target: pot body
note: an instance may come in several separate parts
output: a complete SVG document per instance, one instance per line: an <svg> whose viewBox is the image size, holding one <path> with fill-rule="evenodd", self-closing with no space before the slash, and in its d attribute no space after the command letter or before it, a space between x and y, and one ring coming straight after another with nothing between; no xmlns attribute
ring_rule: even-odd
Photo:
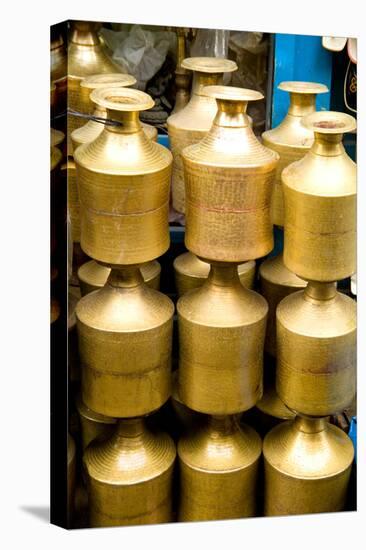
<svg viewBox="0 0 366 550"><path fill-rule="evenodd" d="M99 414L88 408L83 402L80 396L77 397L77 409L79 414L83 452L87 448L90 443L96 439L105 439L112 434L114 429L115 429L116 419Z"/></svg>

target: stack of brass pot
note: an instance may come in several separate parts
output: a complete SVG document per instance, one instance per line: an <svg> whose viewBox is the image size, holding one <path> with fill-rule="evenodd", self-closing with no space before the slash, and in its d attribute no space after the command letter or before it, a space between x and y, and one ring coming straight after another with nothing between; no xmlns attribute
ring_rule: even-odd
<svg viewBox="0 0 366 550"><path fill-rule="evenodd" d="M334 112L318 112L306 116L302 122L306 128L314 132L314 142L309 153L300 160L290 165L282 172L285 212L284 262L287 268L308 282L306 289L292 294L281 301L277 309L277 375L276 386L279 397L289 408L306 417L279 426L266 436L264 450L266 474L265 507L267 514L329 512L342 509L353 456L352 444L339 428L329 428L324 419L328 415L340 412L353 400L355 389L356 307L351 298L337 292L336 281L349 276L356 270L356 165L347 155L342 144L343 133L355 129L355 120L350 115Z"/></svg>
<svg viewBox="0 0 366 550"><path fill-rule="evenodd" d="M236 414L252 408L262 395L262 367L265 330L268 307L263 297L253 291L246 289L240 282L237 265L267 254L274 245L269 213L271 191L278 155L266 148L256 139L245 111L248 101L261 99L262 95L256 91L220 86L208 86L202 92L209 97L216 99L218 110L211 129L201 142L184 149L182 154L186 189L186 229L185 244L189 250L211 265L209 276L202 286L183 295L177 303L180 349L178 383L179 397L184 404L193 410L211 415L207 425L197 432L184 435L177 446L180 463L181 489L179 515L180 520L219 519L254 515L256 502L255 485L261 446L260 438L252 429L238 425Z"/></svg>
<svg viewBox="0 0 366 550"><path fill-rule="evenodd" d="M145 284L139 268L164 253L169 246L168 207L172 157L167 149L148 139L139 122L139 111L151 108L154 102L146 93L126 88L103 88L92 91L91 98L99 107L106 109L108 119L115 121L114 125L106 126L94 141L79 146L75 152L81 211L81 247L90 257L111 269L105 286L86 295L78 303L76 312L82 373L82 401L91 411L118 420L112 437L105 440L94 440L86 449L83 460L85 468L90 510L91 526L109 526L166 522L172 518L171 489L175 447L169 435L150 433L143 417L160 408L171 395L171 350L173 305L170 299Z"/></svg>

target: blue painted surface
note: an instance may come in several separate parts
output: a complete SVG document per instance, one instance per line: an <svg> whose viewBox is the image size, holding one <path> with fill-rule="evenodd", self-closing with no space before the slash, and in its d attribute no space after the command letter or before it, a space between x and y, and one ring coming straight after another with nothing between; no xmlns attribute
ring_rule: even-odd
<svg viewBox="0 0 366 550"><path fill-rule="evenodd" d="M274 42L274 71L272 105L272 127L277 126L283 119L287 112L289 105L289 93L277 89L279 82L296 80L318 82L327 85L331 90L332 66L332 54L321 45L321 37L317 36L313 36L282 34L276 34ZM330 93L317 95L317 110L329 110L330 104Z"/></svg>
<svg viewBox="0 0 366 550"><path fill-rule="evenodd" d="M167 134L162 134L158 133L158 143L170 149L170 147L169 138Z"/></svg>
<svg viewBox="0 0 366 550"><path fill-rule="evenodd" d="M349 434L348 434L352 441L354 447L355 453L355 461L357 464L357 417L353 416L355 417L352 417L349 432Z"/></svg>

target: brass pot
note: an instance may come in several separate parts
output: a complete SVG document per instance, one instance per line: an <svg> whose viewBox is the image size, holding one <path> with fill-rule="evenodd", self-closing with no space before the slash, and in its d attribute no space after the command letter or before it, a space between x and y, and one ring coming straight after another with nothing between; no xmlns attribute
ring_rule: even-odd
<svg viewBox="0 0 366 550"><path fill-rule="evenodd" d="M282 170L290 164L302 158L309 150L314 140L314 136L313 132L301 124L301 118L316 111L316 95L320 93L325 93L329 91L326 85L310 82L293 81L289 82L281 82L277 88L290 93L290 104L287 114L281 123L275 128L267 131L262 134L262 141L264 145L279 153L280 159L277 167L271 201L271 218L273 223L279 226L284 226L284 216L283 195L281 177Z"/></svg>
<svg viewBox="0 0 366 550"><path fill-rule="evenodd" d="M87 407L83 402L80 395L78 395L76 404L79 415L81 432L82 446L83 452L89 444L96 439L105 439L112 434L116 423L116 419L99 414Z"/></svg>
<svg viewBox="0 0 366 550"><path fill-rule="evenodd" d="M356 271L356 165L346 153L342 143L343 133L353 131L356 125L355 118L343 113L321 111L314 113L301 120L304 126L314 132L315 138L310 152L304 157L283 170L282 178L285 206L284 258L285 266L302 278L322 282L336 281L348 277Z"/></svg>
<svg viewBox="0 0 366 550"><path fill-rule="evenodd" d="M330 424L323 418L309 418L298 416L295 420L282 423L266 435L263 444L263 449L265 469L265 492L264 509L265 515L270 516L330 512L340 511L344 509L348 485L354 453L352 442L346 434L339 428Z"/></svg>
<svg viewBox="0 0 366 550"><path fill-rule="evenodd" d="M341 412L350 404L355 394L356 382L356 304L353 299L337 291L335 283L318 283L310 282L305 290L294 293L284 299L277 307L277 375L276 386L279 397L290 408L300 413L315 416L324 416Z"/></svg>
<svg viewBox="0 0 366 550"><path fill-rule="evenodd" d="M230 519L255 516L257 501L256 488L259 462L262 446L260 437L253 429L246 425L239 426L237 419L231 415L223 417L210 417L206 425L194 432L184 436L178 443L178 452L180 475L180 484L179 521L196 521Z"/></svg>
<svg viewBox="0 0 366 550"><path fill-rule="evenodd" d="M269 384L267 387L265 386L261 400L256 403L257 420L261 426L260 433L266 433L276 425L281 422L286 420L290 420L295 417L295 413L288 408L280 399L273 384Z"/></svg>
<svg viewBox="0 0 366 550"><path fill-rule="evenodd" d="M79 343L79 351L82 369L82 400L93 411L110 417L125 418L144 415L159 409L169 398L171 390L171 359L173 304L169 298L145 285L138 266L131 266L112 270L104 287L85 296L78 302L76 312Z"/></svg>
<svg viewBox="0 0 366 550"><path fill-rule="evenodd" d="M199 257L211 260L226 262L242 262L255 259L269 253L273 247L273 232L269 212L272 185L279 154L264 147L255 136L245 113L248 101L260 100L263 96L259 92L234 87L210 86L204 89L203 93L217 100L218 111L210 131L199 143L185 148L182 153L186 191L186 224L185 243L187 248Z"/></svg>
<svg viewBox="0 0 366 550"><path fill-rule="evenodd" d="M208 85L221 84L223 74L237 70L237 66L234 61L211 57L185 58L181 63L181 68L186 70L193 71L193 80L190 100L184 108L168 117L167 122L169 139L173 157L172 188L172 203L175 210L185 213L185 190L183 168L181 153L186 146L199 142L209 130L216 115L217 107L214 98L203 94L203 88Z"/></svg>
<svg viewBox="0 0 366 550"><path fill-rule="evenodd" d="M51 181L52 186L52 178L58 169L62 159L62 152L58 147L63 141L65 136L61 131L51 128L50 133L50 159Z"/></svg>
<svg viewBox="0 0 366 550"><path fill-rule="evenodd" d="M210 270L210 264L201 260L196 256L190 252L186 252L175 258L173 265L175 274L175 283L178 294L179 297L186 293L187 291L201 287L207 278ZM256 265L254 261L249 261L238 266L238 270L239 278L243 286L250 289L253 288Z"/></svg>
<svg viewBox="0 0 366 550"><path fill-rule="evenodd" d="M66 48L61 33L53 34L51 30L50 57L50 78L55 87L55 93L53 107L54 114L58 114L66 108L67 104L67 83L68 61Z"/></svg>
<svg viewBox="0 0 366 550"><path fill-rule="evenodd" d="M98 137L90 143L81 145L75 150L74 157L76 165L81 211L81 246L85 253L94 259L109 264L135 264L147 262L161 256L169 247L169 236L168 213L172 155L164 146L150 141L141 128L138 113L153 106L153 100L144 92L127 88L105 88L92 91L91 98L94 102L107 110L107 117L120 122L122 126L106 126Z"/></svg>
<svg viewBox="0 0 366 550"><path fill-rule="evenodd" d="M95 290L102 288L106 283L111 271L109 267L102 265L92 259L91 261L84 263L78 270L78 276L80 287L81 295L84 296ZM154 260L142 265L140 268L141 273L145 283L151 288L159 291L160 281L161 265L155 260Z"/></svg>
<svg viewBox="0 0 366 550"><path fill-rule="evenodd" d="M281 300L290 294L306 287L307 282L297 276L286 268L283 262L283 255L281 254L275 257L269 258L262 262L259 268L259 273L261 293L265 298L269 306L265 343L265 351L273 357L276 357L276 309Z"/></svg>
<svg viewBox="0 0 366 550"><path fill-rule="evenodd" d="M143 419L132 419L128 420L120 420L112 437L104 442L92 442L84 453L83 462L86 473L91 527L154 524L172 521L172 484L173 466L176 454L174 443L168 435L163 433L153 434L147 429Z"/></svg>
<svg viewBox="0 0 366 550"><path fill-rule="evenodd" d="M61 167L61 171L64 173L67 180L67 205L71 228L71 236L73 243L80 243L81 234L80 217L80 211L79 194L76 173L76 166L73 159L70 155Z"/></svg>
<svg viewBox="0 0 366 550"><path fill-rule="evenodd" d="M182 67L182 63L186 56L186 39L187 29L180 27L176 28L177 40L177 61L175 75L175 84L176 92L174 109L171 114L176 114L186 106L190 98L191 74L188 70Z"/></svg>
<svg viewBox="0 0 366 550"><path fill-rule="evenodd" d="M209 414L232 414L241 412L253 407L262 395L263 348L268 307L264 298L255 292L244 288L240 282L236 264L219 264L213 263L207 280L202 287L187 293L179 299L177 305L180 353L179 360L179 377L178 392L183 403L193 410Z"/></svg>
<svg viewBox="0 0 366 550"><path fill-rule="evenodd" d="M72 437L68 433L67 444L67 509L68 525L69 527L73 519L75 504L75 495L76 473L76 448L75 443Z"/></svg>
<svg viewBox="0 0 366 550"><path fill-rule="evenodd" d="M172 374L172 389L171 402L176 418L176 422L179 426L181 433L190 431L196 429L203 420L204 416L190 409L184 405L179 396L178 391L178 371L174 371Z"/></svg>

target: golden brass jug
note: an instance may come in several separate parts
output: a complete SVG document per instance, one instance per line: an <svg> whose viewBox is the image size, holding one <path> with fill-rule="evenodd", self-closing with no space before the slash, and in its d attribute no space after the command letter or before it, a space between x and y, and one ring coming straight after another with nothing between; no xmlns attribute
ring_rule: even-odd
<svg viewBox="0 0 366 550"><path fill-rule="evenodd" d="M183 403L193 410L209 414L232 414L244 411L254 406L262 395L263 348L268 307L264 298L255 292L243 287L238 276L237 264L212 263L208 278L201 288L188 292L179 299L177 304L180 352L179 361L179 377L178 392Z"/></svg>
<svg viewBox="0 0 366 550"><path fill-rule="evenodd" d="M81 295L84 296L95 290L102 288L106 283L112 269L93 260L82 264L78 270L78 276L80 287ZM151 288L159 291L160 283L160 279L161 267L158 261L154 260L141 266L140 270L145 283Z"/></svg>
<svg viewBox="0 0 366 550"><path fill-rule="evenodd" d="M158 409L167 401L171 392L171 362L172 324L174 305L168 297L145 285L138 266L121 267L117 269L112 269L106 284L103 288L86 295L77 304L76 312L79 343L79 351L82 369L82 398L84 403L95 412L111 417L124 418L145 415Z"/></svg>
<svg viewBox="0 0 366 550"><path fill-rule="evenodd" d="M303 279L323 282L335 281L348 277L356 271L356 165L346 153L342 143L343 133L353 131L356 126L355 118L343 113L322 111L311 114L302 119L303 126L314 132L315 139L311 149L307 155L283 170L282 174L285 208L284 261L287 268Z"/></svg>
<svg viewBox="0 0 366 550"><path fill-rule="evenodd" d="M186 293L187 291L201 287L207 278L210 270L210 264L201 260L196 256L190 252L186 252L175 258L173 264L175 275L175 283L177 291L179 297ZM253 288L256 265L254 261L248 261L238 266L238 270L239 278L243 286L250 289Z"/></svg>
<svg viewBox="0 0 366 550"><path fill-rule="evenodd" d="M336 512L344 509L348 485L354 453L352 442L348 436L339 428L329 423L323 418L309 418L298 416L295 420L282 423L266 435L263 444L263 449L265 469L265 494L264 509L265 515L270 516L327 512Z"/></svg>
<svg viewBox="0 0 366 550"><path fill-rule="evenodd" d="M268 304L268 317L266 330L265 347L265 351L273 357L276 357L276 309L281 300L290 294L306 287L307 282L297 276L286 268L283 262L283 254L264 260L259 267L259 274L261 294L264 296Z"/></svg>
<svg viewBox="0 0 366 550"><path fill-rule="evenodd" d="M350 404L355 394L356 380L356 304L353 299L337 291L335 283L321 283L309 282L305 290L294 293L284 299L277 307L277 375L276 386L279 397L290 408L300 413L315 416L324 416L341 412Z"/></svg>
<svg viewBox="0 0 366 550"><path fill-rule="evenodd" d="M185 193L183 167L181 153L186 146L199 142L209 130L216 115L217 109L215 99L202 93L205 86L222 83L223 74L238 70L235 61L211 57L185 58L181 63L181 68L186 70L193 71L193 80L190 100L186 106L178 112L168 117L167 122L170 145L173 155L172 190L172 203L175 210L185 213Z"/></svg>
<svg viewBox="0 0 366 550"><path fill-rule="evenodd" d="M83 461L86 473L91 527L108 526L154 524L172 521L172 484L173 466L176 454L174 443L166 433L153 434L147 428L143 419L119 420L113 437L103 442L95 441L89 445L84 454Z"/></svg>
<svg viewBox="0 0 366 550"><path fill-rule="evenodd" d="M257 482L258 468L262 447L261 439L253 429L244 425L240 426L235 416L213 417L208 418L206 425L193 432L184 435L178 443L178 452L180 475L180 498L178 516L180 521L196 521L230 519L254 516L256 512L257 500L256 486Z"/></svg>
<svg viewBox="0 0 366 550"><path fill-rule="evenodd" d="M290 82L281 82L277 88L290 93L290 103L288 111L285 117L280 124L276 127L263 133L262 138L263 145L272 149L278 153L280 157L277 167L271 202L271 218L273 223L279 226L284 226L284 216L283 195L281 177L282 170L289 164L302 158L309 150L314 140L314 136L313 132L301 124L301 118L316 111L316 94L329 92L327 86L318 83L310 82L292 81Z"/></svg>
<svg viewBox="0 0 366 550"><path fill-rule="evenodd" d="M81 248L92 258L108 264L139 264L155 259L164 253L169 247L168 209L172 156L167 148L149 140L140 125L138 113L153 106L153 99L143 92L127 88L105 88L92 91L91 99L98 105L106 109L108 118L120 122L121 126L106 126L98 137L90 143L81 145L76 149L74 156L76 165L81 211Z"/></svg>
<svg viewBox="0 0 366 550"><path fill-rule="evenodd" d="M76 404L79 416L82 445L83 452L89 444L96 439L105 439L110 435L111 435L115 427L116 419L99 414L92 410L84 404L80 395L77 396Z"/></svg>
<svg viewBox="0 0 366 550"><path fill-rule="evenodd" d="M202 91L208 96L217 100L218 111L210 130L199 143L186 147L182 153L186 194L186 223L185 244L188 249L202 259L226 262L242 262L255 259L269 253L273 247L273 234L269 211L273 180L279 156L276 152L264 147L255 136L245 113L248 101L257 101L263 97L259 92L234 87L208 86Z"/></svg>
<svg viewBox="0 0 366 550"><path fill-rule="evenodd" d="M177 40L177 58L175 74L175 82L176 94L174 107L171 114L177 113L186 106L190 98L191 72L182 67L182 63L186 56L186 37L188 29L180 27L176 28Z"/></svg>

